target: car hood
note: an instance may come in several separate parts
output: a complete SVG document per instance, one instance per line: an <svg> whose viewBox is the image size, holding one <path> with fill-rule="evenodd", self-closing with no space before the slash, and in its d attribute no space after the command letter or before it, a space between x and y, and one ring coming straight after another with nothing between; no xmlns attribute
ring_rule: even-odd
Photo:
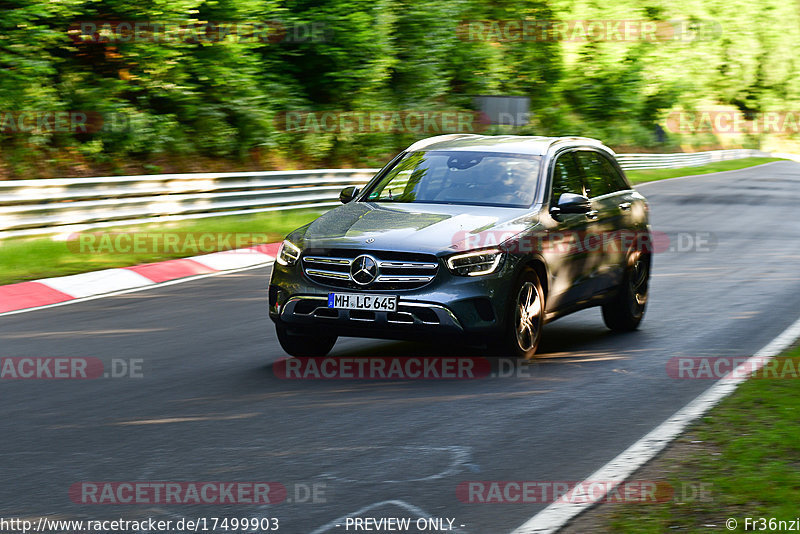
<svg viewBox="0 0 800 534"><path fill-rule="evenodd" d="M536 224L535 210L528 209L441 204L352 202L334 209L292 234L290 238L303 248L356 248L362 250L387 250L420 252L440 254L495 245Z"/></svg>

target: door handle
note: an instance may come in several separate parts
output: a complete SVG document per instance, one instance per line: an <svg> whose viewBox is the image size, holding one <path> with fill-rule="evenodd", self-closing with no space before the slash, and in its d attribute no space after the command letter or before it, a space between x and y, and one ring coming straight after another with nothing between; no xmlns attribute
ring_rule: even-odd
<svg viewBox="0 0 800 534"><path fill-rule="evenodd" d="M619 208L624 211L627 211L631 209L631 203L629 202L626 202L619 204Z"/></svg>
<svg viewBox="0 0 800 534"><path fill-rule="evenodd" d="M591 220L595 220L598 218L598 214L599 214L598 210L591 210L585 213L585 214L587 218Z"/></svg>

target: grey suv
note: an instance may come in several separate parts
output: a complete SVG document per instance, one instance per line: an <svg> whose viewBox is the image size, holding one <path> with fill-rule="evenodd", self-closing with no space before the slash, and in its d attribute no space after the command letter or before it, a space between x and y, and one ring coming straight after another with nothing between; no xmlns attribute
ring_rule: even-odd
<svg viewBox="0 0 800 534"><path fill-rule="evenodd" d="M288 354L300 357L323 356L329 352L339 336L399 339L442 338L450 336L462 342L487 344L506 355L530 359L536 352L545 322L590 306L601 306L606 325L614 331L635 330L644 315L652 255L646 198L631 188L612 151L593 138L448 135L418 141L388 163L361 191L351 186L341 192L342 205L289 234L280 249L269 286L269 315L275 323L280 344Z"/></svg>

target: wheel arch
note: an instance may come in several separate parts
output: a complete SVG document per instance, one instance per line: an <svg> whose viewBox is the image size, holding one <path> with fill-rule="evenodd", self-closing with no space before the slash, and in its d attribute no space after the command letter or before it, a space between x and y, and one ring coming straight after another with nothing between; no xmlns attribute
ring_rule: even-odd
<svg viewBox="0 0 800 534"><path fill-rule="evenodd" d="M518 276L527 269L533 270L537 275L542 288L542 290L546 303L548 298L549 288L549 274L545 263L543 259L537 256L529 257L522 261L519 270Z"/></svg>

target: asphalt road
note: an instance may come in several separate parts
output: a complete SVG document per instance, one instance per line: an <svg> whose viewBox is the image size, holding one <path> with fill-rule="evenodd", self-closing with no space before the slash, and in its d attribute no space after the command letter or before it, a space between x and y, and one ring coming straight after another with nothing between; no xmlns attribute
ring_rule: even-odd
<svg viewBox="0 0 800 534"><path fill-rule="evenodd" d="M531 366L516 366L514 376L473 380L363 381L281 380L271 365L283 355L266 314L267 268L257 269L0 318L0 357L99 357L110 370L112 359L141 360L141 376L90 380L0 380L0 517L54 516L72 519L239 517L278 517L283 533L346 532L335 520L361 510L361 516L450 517L464 534L508 533L544 507L540 505L461 503L455 492L460 482L480 480L576 481L584 479L709 386L709 380L677 380L666 375L665 364L673 356L745 356L758 350L800 315L800 215L800 164L781 162L745 170L649 184L640 188L650 201L653 227L689 249L656 254L648 312L639 332L616 336L605 329L598 309L584 311L547 325L539 359ZM84 481L210 481L277 481L288 488L288 501L272 505L86 505L70 501L69 486ZM343 338L335 347L334 355L481 355L479 350ZM302 502L305 488L317 484L317 502Z"/></svg>

